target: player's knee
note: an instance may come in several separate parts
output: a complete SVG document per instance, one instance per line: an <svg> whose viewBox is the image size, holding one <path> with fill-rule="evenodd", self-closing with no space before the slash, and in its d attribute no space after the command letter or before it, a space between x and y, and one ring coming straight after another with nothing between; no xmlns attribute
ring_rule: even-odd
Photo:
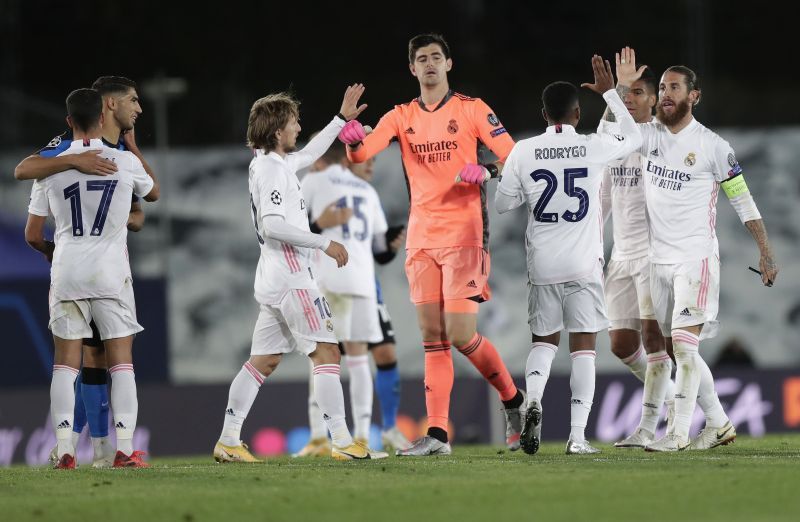
<svg viewBox="0 0 800 522"><path fill-rule="evenodd" d="M646 351L648 354L660 352L665 350L665 342L660 330L656 324L655 329L642 327L642 341Z"/></svg>
<svg viewBox="0 0 800 522"><path fill-rule="evenodd" d="M476 332L464 331L459 330L452 332L448 331L448 338L453 346L458 347L463 347L470 343L474 336Z"/></svg>
<svg viewBox="0 0 800 522"><path fill-rule="evenodd" d="M338 345L329 343L317 343L317 347L315 351L310 354L309 356L316 365L323 364L340 364L341 360L341 353Z"/></svg>
<svg viewBox="0 0 800 522"><path fill-rule="evenodd" d="M639 347L632 347L626 343L616 342L611 342L611 351L617 358L621 359L625 359L633 355Z"/></svg>
<svg viewBox="0 0 800 522"><path fill-rule="evenodd" d="M277 367L280 361L280 356L268 355L270 356L255 356L250 358L249 362L254 367L264 376L269 376Z"/></svg>
<svg viewBox="0 0 800 522"><path fill-rule="evenodd" d="M396 352L393 344L387 343L374 347L371 351L376 365L381 365L392 364L397 362Z"/></svg>

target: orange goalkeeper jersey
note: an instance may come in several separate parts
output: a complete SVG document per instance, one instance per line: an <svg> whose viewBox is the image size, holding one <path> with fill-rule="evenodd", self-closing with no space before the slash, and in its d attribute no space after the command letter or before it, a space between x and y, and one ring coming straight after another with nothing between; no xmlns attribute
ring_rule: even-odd
<svg viewBox="0 0 800 522"><path fill-rule="evenodd" d="M459 246L478 246L488 249L489 222L485 187L464 183L455 183L455 178L465 164L478 162L478 144L483 143L504 162L515 143L488 105L481 100L450 91L436 107L425 107L420 98L394 108L382 117L372 133L365 138L361 147L355 151L348 150L348 157L354 162L362 162L384 149L395 139L400 143L403 164L410 196L410 211L407 236L407 248L435 248Z"/></svg>

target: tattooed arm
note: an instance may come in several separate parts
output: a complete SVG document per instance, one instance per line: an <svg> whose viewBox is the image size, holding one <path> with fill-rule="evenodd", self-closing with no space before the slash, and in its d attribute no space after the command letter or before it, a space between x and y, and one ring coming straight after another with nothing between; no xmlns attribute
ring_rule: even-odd
<svg viewBox="0 0 800 522"><path fill-rule="evenodd" d="M779 270L776 264L763 219L750 220L744 223L746 227L754 239L760 251L760 255L759 268L762 274L762 282L767 286L772 286Z"/></svg>

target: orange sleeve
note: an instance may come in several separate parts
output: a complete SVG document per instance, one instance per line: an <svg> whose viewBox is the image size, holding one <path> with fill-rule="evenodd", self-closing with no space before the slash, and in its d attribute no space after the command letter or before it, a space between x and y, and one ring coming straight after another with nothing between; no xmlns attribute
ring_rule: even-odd
<svg viewBox="0 0 800 522"><path fill-rule="evenodd" d="M362 141L362 145L356 151L346 146L348 159L356 163L361 163L374 156L386 148L397 135L399 116L396 107L382 117L372 132Z"/></svg>
<svg viewBox="0 0 800 522"><path fill-rule="evenodd" d="M504 162L510 153L515 143L514 141L490 107L479 98L474 105L473 122L480 140L484 144L498 157L501 162Z"/></svg>

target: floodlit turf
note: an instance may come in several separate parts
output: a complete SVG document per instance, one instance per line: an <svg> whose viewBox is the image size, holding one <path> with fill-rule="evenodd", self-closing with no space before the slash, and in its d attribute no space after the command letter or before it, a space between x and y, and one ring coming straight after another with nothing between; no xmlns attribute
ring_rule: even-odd
<svg viewBox="0 0 800 522"><path fill-rule="evenodd" d="M94 470L87 466L71 471L21 467L0 470L0 521L150 521L154 520L195 521L285 520L290 521L462 521L501 522L513 520L532 522L622 520L683 522L688 521L737 521L800 520L800 434L753 439L740 438L733 445L706 452L682 452L675 454L654 454L602 445L603 453L596 456L565 456L562 443L543 444L536 457L483 446L460 446L451 457L404 459L393 457L382 461L338 463L328 459L270 459L265 465L218 465L209 457L156 459L151 470Z"/></svg>

